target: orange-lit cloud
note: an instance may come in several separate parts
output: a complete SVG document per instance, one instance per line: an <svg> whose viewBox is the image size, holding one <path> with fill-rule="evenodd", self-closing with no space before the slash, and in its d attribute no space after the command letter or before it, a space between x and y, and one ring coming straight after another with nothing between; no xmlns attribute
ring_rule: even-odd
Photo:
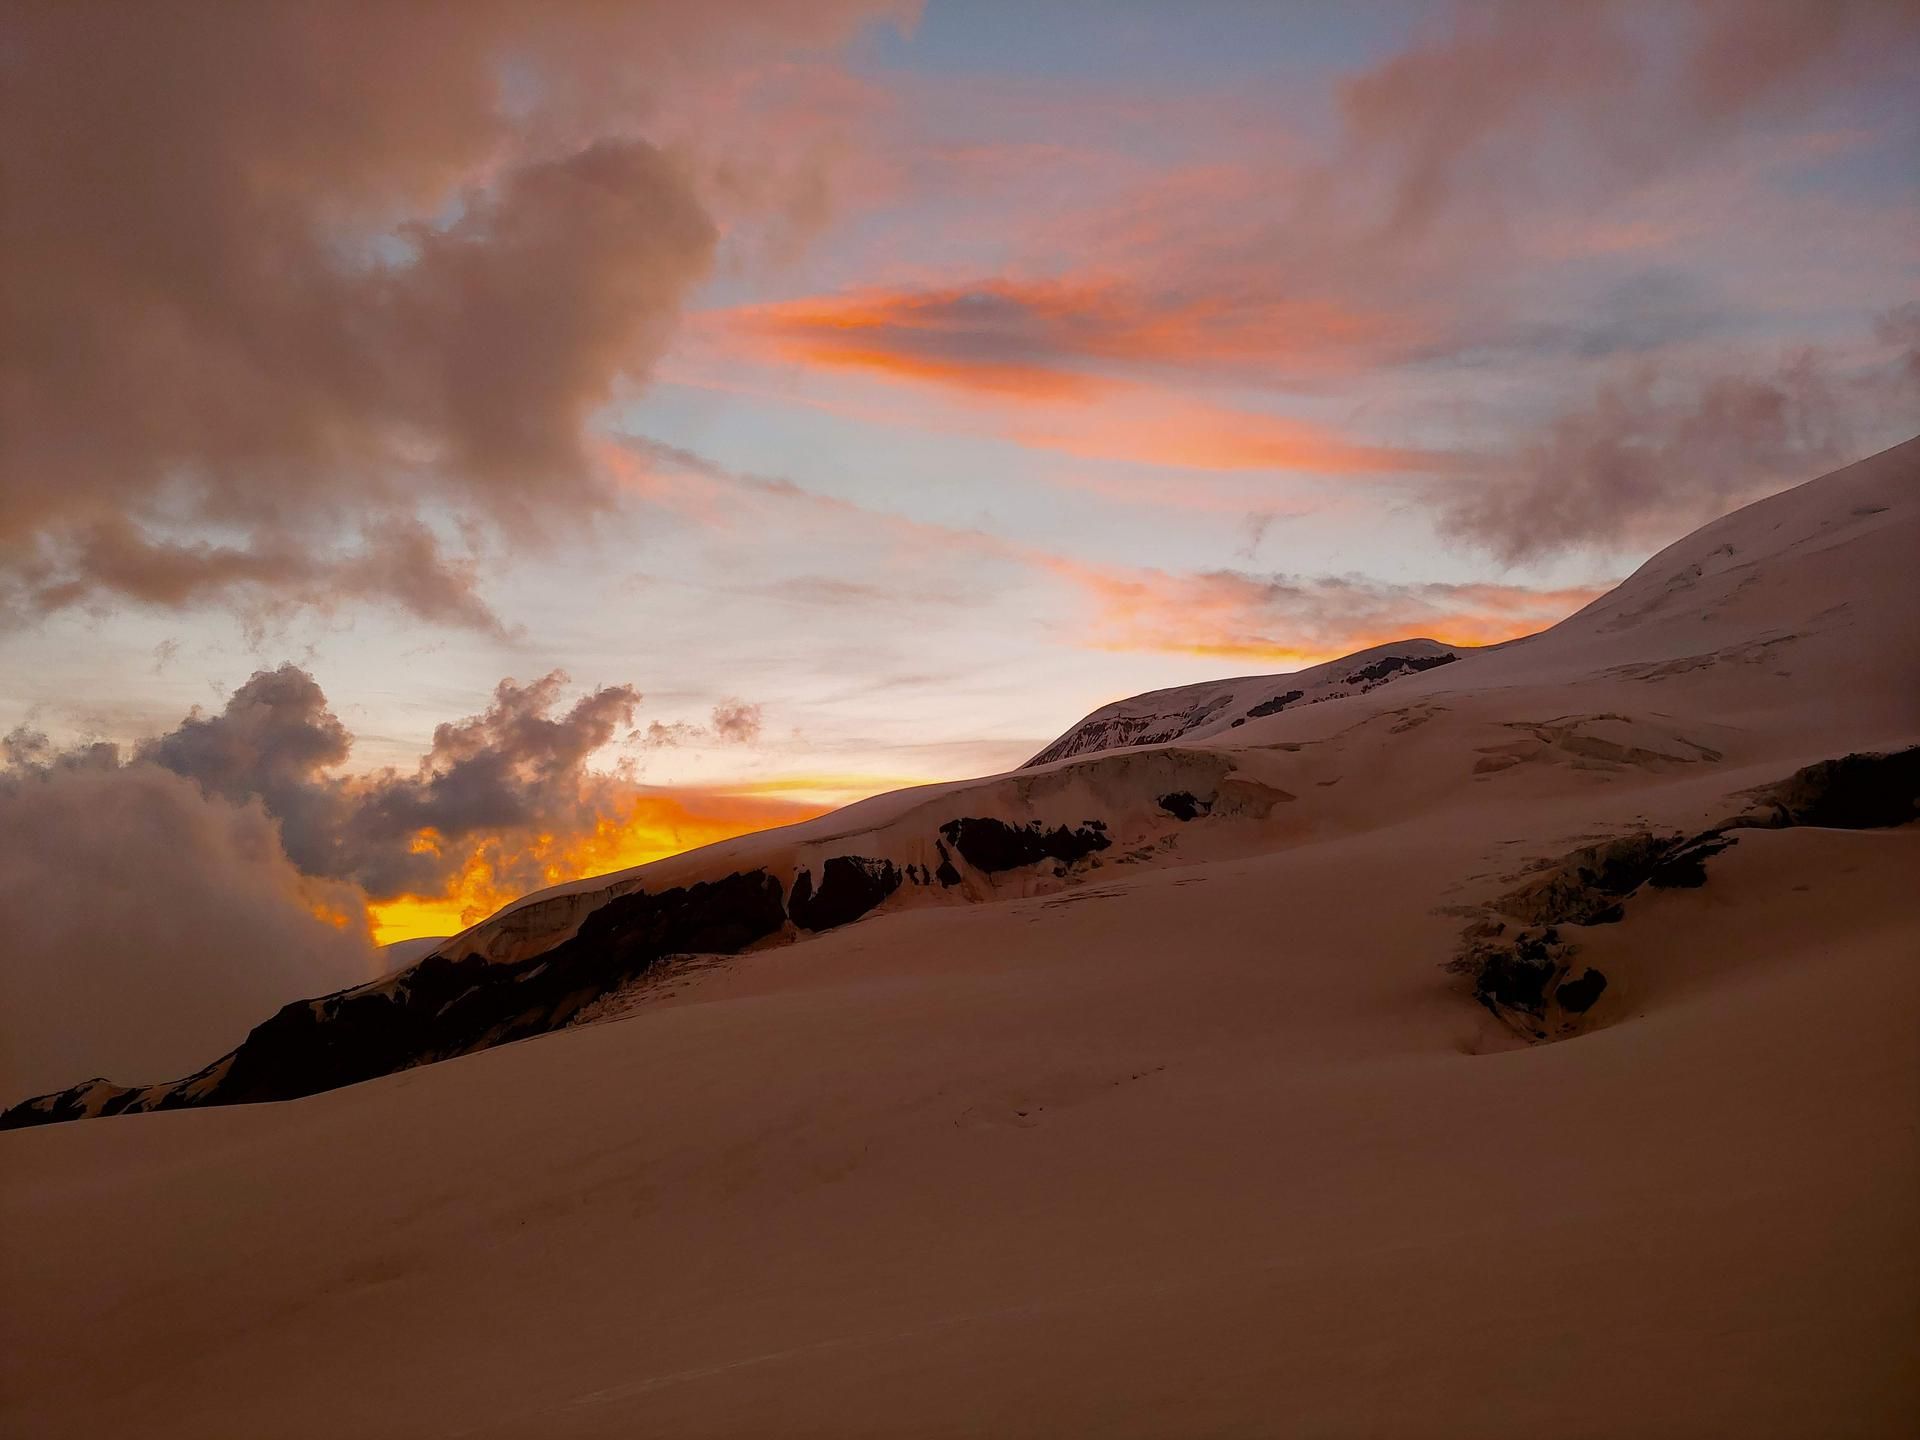
<svg viewBox="0 0 1920 1440"><path fill-rule="evenodd" d="M1155 569L1098 566L1051 556L1040 561L1048 571L1078 587L1095 607L1088 642L1105 649L1169 652L1278 663L1312 663L1378 644L1418 636L1461 645L1489 644L1542 630L1592 600L1604 587L1541 589L1495 584L1390 584L1354 578L1265 576L1229 571L1176 574Z"/></svg>
<svg viewBox="0 0 1920 1440"><path fill-rule="evenodd" d="M1091 628L1074 631L1073 643L1102 649L1197 654L1281 662L1325 659L1378 643L1422 635L1463 645L1496 643L1548 627L1600 594L1606 586L1536 588L1499 584L1392 583L1351 576L1260 575L1225 569L1191 572L1098 563L986 532L867 510L843 499L815 495L789 483L735 474L687 453L634 441L608 450L607 462L624 468L634 486L684 502L695 486L665 484L657 470L708 487L698 506L726 510L726 495L817 511L839 526L865 525L914 558L964 555L976 563L1000 563L1066 583L1094 604Z"/></svg>
<svg viewBox="0 0 1920 1440"><path fill-rule="evenodd" d="M1460 459L1437 451L1358 443L1325 425L1187 400L1139 387L1096 409L1056 409L1039 418L1014 417L1008 424L1009 435L1023 443L1088 460L1116 461L1207 471L1290 471L1347 475L1429 473L1460 468Z"/></svg>
<svg viewBox="0 0 1920 1440"><path fill-rule="evenodd" d="M1411 316L1355 309L1323 298L1213 294L1192 298L1158 296L1134 284L1103 278L1048 280L994 278L963 285L857 291L748 308L728 317L738 331L780 359L815 365L876 371L889 376L999 394L1087 398L1109 387L1116 375L1149 370L1242 371L1275 378L1317 378L1354 369L1362 360L1405 351L1422 337L1424 327Z"/></svg>
<svg viewBox="0 0 1920 1440"><path fill-rule="evenodd" d="M738 797L783 797L795 803L819 803L824 809L841 806L878 794L937 782L941 777L923 775L889 775L853 772L784 775L733 782L722 787L722 794Z"/></svg>
<svg viewBox="0 0 1920 1440"><path fill-rule="evenodd" d="M640 792L595 818L590 827L570 834L493 835L470 838L459 850L465 854L440 893L400 896L368 904L375 941L382 945L419 936L454 934L531 891L585 877L623 870L741 835L814 817L832 806L769 795L724 793L689 789L666 792ZM436 847L440 842L431 833L420 836L420 843Z"/></svg>
<svg viewBox="0 0 1920 1440"><path fill-rule="evenodd" d="M744 357L922 387L952 403L956 427L991 430L1023 445L1089 459L1208 471L1302 471L1338 474L1430 472L1449 463L1433 451L1358 441L1327 424L1208 401L1187 393L1193 383L1226 380L1314 389L1367 363L1407 355L1426 338L1425 322L1413 315L1351 309L1322 298L1251 296L1225 288L1197 299L1159 296L1137 285L1110 279L1021 280L1000 277L968 285L855 291L742 309L709 318L702 330L724 350ZM938 412L916 418L940 426Z"/></svg>

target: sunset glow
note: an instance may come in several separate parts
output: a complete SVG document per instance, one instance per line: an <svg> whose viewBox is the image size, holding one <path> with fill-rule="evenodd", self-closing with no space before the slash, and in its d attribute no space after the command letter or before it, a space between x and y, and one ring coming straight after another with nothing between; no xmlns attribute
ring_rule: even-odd
<svg viewBox="0 0 1920 1440"><path fill-rule="evenodd" d="M1004 771L1113 698L1420 637L1461 648L1547 629L1707 518L1903 437L1920 402L1920 221L1910 5L1740 3L1087 6L796 0L724 16L672 5L327 8L267 1L203 9L31 6L10 16L5 231L9 275L0 494L0 731L17 774L114 773L129 792L186 782L325 976L364 974L368 943L456 931L532 890L632 866L903 787Z"/></svg>
<svg viewBox="0 0 1920 1440"><path fill-rule="evenodd" d="M1920 906L1920 0L0 0L0 1417L9 1439L1220 1436L1804 1439L1920 1435L1913 1304L1920 1267Z"/></svg>
<svg viewBox="0 0 1920 1440"><path fill-rule="evenodd" d="M540 877L535 889L631 868L705 845L812 817L832 807L823 803L734 793L685 797L670 794L635 796L620 815L600 818L590 831L572 835L538 834L517 848L493 840L471 849L443 893L430 896L407 895L368 904L375 944L385 945L419 936L456 934L529 891L522 878L531 866ZM421 844L434 848L436 842L429 832L421 837Z"/></svg>

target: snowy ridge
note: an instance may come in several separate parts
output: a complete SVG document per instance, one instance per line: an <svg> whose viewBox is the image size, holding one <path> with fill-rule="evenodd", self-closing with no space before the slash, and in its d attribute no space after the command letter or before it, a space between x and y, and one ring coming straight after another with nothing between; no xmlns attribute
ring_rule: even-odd
<svg viewBox="0 0 1920 1440"><path fill-rule="evenodd" d="M1304 670L1160 690L1102 707L1013 773L892 792L800 824L747 836L525 898L380 981L282 1008L235 1050L181 1081L135 1088L97 1079L22 1103L0 1115L0 1127L309 1095L566 1026L597 998L641 981L677 955L728 955L802 941L881 912L1051 896L1145 868L1237 861L1492 801L1517 815L1547 797L1581 815L1615 790L1674 778L1668 827L1696 831L1725 817L1741 789L1850 752L1903 752L1920 738L1920 593L1911 559L1920 549L1920 442L1911 442L1725 517L1657 555L1608 595L1545 633L1460 653L1425 638L1384 645Z"/></svg>
<svg viewBox="0 0 1920 1440"><path fill-rule="evenodd" d="M1449 647L1421 637L1378 646L1294 672L1239 677L1159 690L1116 701L1091 713L1033 757L1022 768L1036 767L1103 750L1208 738L1290 708L1366 693L1380 686L1459 659L1466 647Z"/></svg>

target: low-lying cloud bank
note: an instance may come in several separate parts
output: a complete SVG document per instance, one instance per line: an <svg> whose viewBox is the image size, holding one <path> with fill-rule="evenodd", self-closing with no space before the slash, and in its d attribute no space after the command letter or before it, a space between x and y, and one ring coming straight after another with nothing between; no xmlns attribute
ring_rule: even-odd
<svg viewBox="0 0 1920 1440"><path fill-rule="evenodd" d="M250 1028L292 998L328 992L374 976L376 966L360 894L350 887L307 877L285 856L276 825L256 798L240 803L209 797L190 779L151 764L120 765L108 755L65 757L34 773L13 772L0 782L0 915L5 917L4 960L0 960L0 1092L12 1099L103 1073L146 1082L184 1073L241 1040Z"/></svg>
<svg viewBox="0 0 1920 1440"><path fill-rule="evenodd" d="M125 752L105 742L58 750L42 735L19 729L0 743L0 908L6 942L0 968L0 1093L12 1098L102 1073L140 1081L180 1074L229 1047L282 1003L359 983L381 970L368 911L426 896L458 923L543 885L812 813L782 800L650 791L628 769L593 770L591 757L618 738L646 739L631 727L642 696L631 685L605 686L565 703L566 677L557 671L525 685L503 679L484 712L437 726L430 749L413 769L344 774L353 740L311 675L292 664L254 674L217 713L196 714ZM759 706L728 700L694 734L741 745L758 736Z"/></svg>

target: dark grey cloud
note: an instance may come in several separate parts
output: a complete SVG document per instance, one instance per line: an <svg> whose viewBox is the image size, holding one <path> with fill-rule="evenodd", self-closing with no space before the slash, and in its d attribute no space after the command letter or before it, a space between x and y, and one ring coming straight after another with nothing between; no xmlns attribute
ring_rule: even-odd
<svg viewBox="0 0 1920 1440"><path fill-rule="evenodd" d="M557 671L525 686L503 679L485 713L437 727L430 752L411 775L391 770L345 784L350 810L338 833L339 851L332 869L352 877L376 897L402 893L433 893L466 856L462 843L478 836L498 838L540 830L563 833L589 829L600 816L613 814L620 782L588 771L588 759L630 724L642 696L629 685L605 687L581 697L563 713L553 714L567 676ZM428 830L443 842L438 853L416 849L414 840ZM542 881L536 871L502 877L530 889Z"/></svg>
<svg viewBox="0 0 1920 1440"><path fill-rule="evenodd" d="M172 730L139 742L125 758L109 743L58 751L41 735L20 728L0 742L0 753L14 774L45 774L83 768L114 772L156 768L192 781L207 798L238 807L256 803L278 827L285 856L300 874L319 880L349 882L374 899L440 892L481 841L498 842L499 883L532 888L544 881L533 861L500 860L533 834L573 835L616 813L632 789L620 775L591 771L589 759L630 727L641 695L628 684L595 689L561 709L566 676L558 670L526 685L503 679L483 713L437 726L430 750L411 771L391 768L361 775L337 774L349 758L353 739L310 673L288 664L252 675L215 714L192 713Z"/></svg>
<svg viewBox="0 0 1920 1440"><path fill-rule="evenodd" d="M556 671L527 684L502 679L482 712L439 725L417 766L348 775L353 738L310 673L291 663L255 673L213 713L198 712L125 752L109 742L61 748L24 726L0 739L0 1027L0 1102L106 1071L124 1079L163 1079L228 1048L281 1003L370 979L378 970L365 915L368 900L452 893L469 865L484 865L490 894L522 893L550 882L546 868L573 840L628 821L646 793L626 772L591 770L591 757L631 731L640 695L631 685L602 686L568 700L566 675ZM711 727L688 727L708 742L747 743L759 734L760 707L729 699L714 708Z"/></svg>
<svg viewBox="0 0 1920 1440"><path fill-rule="evenodd" d="M422 521L448 512L482 527L466 534L503 549L537 543L611 503L584 444L586 419L621 388L645 382L690 289L710 272L719 236L691 156L648 139L654 101L665 84L841 37L876 7L857 0L755 0L720 11L656 1L363 6L278 0L257 4L79 5L23 0L0 18L0 609L17 621L72 606L339 605L379 600L433 624L498 628L474 584L472 545L451 546Z"/></svg>
<svg viewBox="0 0 1920 1440"><path fill-rule="evenodd" d="M119 765L108 746L62 757L18 734L5 747L10 770L0 777L0 980L0 1103L104 1074L139 1082L175 1077L236 1044L251 1027L284 1003L372 978L377 968L357 892L301 874L281 851L275 823L256 799L235 804L153 764Z"/></svg>
<svg viewBox="0 0 1920 1440"><path fill-rule="evenodd" d="M503 839L534 832L573 833L612 811L618 782L588 770L588 759L630 725L641 695L629 685L598 688L557 712L567 677L558 670L526 685L503 679L484 713L437 726L430 750L411 772L393 769L348 778L332 773L348 759L352 738L311 676L291 664L253 675L216 715L191 715L174 730L137 745L133 762L152 764L196 781L207 794L236 803L257 799L280 825L286 854L304 875L354 882L376 900L404 893L436 894L465 861L476 838ZM542 877L531 872L502 878L536 886Z"/></svg>

